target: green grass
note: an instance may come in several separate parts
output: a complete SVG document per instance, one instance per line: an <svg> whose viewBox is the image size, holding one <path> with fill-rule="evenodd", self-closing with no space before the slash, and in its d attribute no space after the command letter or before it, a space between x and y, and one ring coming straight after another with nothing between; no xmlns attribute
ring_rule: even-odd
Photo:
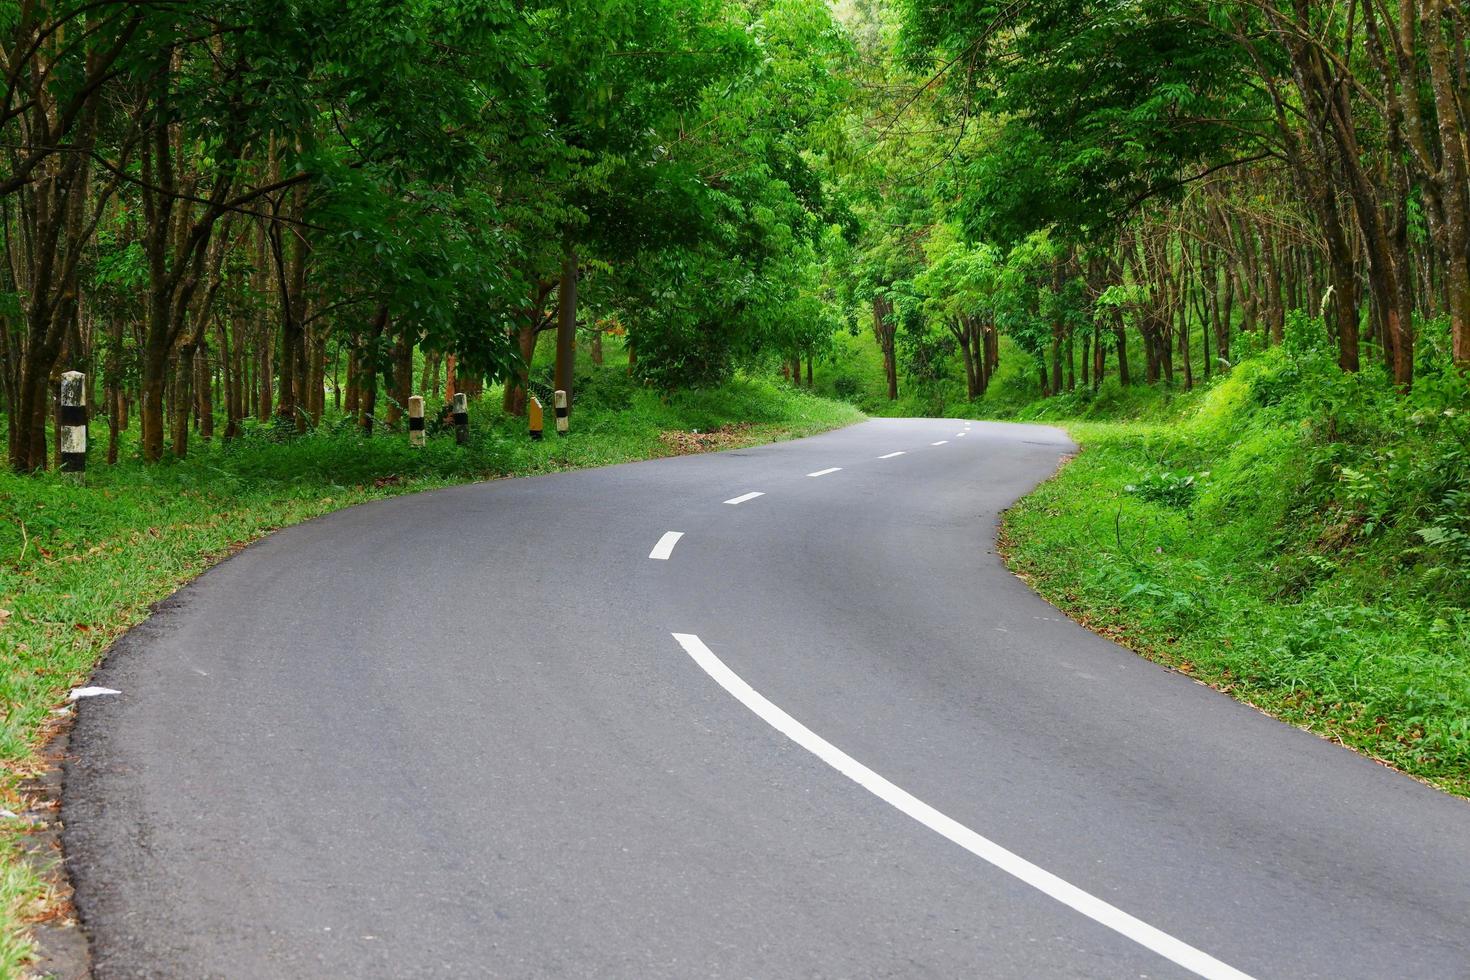
<svg viewBox="0 0 1470 980"><path fill-rule="evenodd" d="M0 741L0 761L7 775L0 785L0 805L19 810L17 784L34 761L44 721L71 687L85 680L111 641L147 616L150 606L232 551L276 529L363 501L478 479L549 472L800 437L860 420L862 414L850 407L764 380L741 379L715 390L677 394L665 399L628 381L620 368L610 365L582 383L571 438L555 437L549 409L545 441L529 441L523 420L501 419L494 390L472 409L473 433L469 446L458 447L449 433L433 434L426 449L410 449L402 432L364 439L344 420L331 421L307 436L286 436L254 425L240 441L206 444L195 438L189 459L148 466L135 461L91 466L82 487L58 475L0 475ZM0 828L0 976L13 976L27 955L24 921L42 897L41 884L17 853L18 820ZM94 448L106 429L94 426Z"/></svg>
<svg viewBox="0 0 1470 980"><path fill-rule="evenodd" d="M1092 628L1300 727L1309 728L1457 794L1470 795L1470 443L1465 381L1451 376L1422 375L1413 398L1403 398L1376 372L1344 377L1323 352L1276 349L1241 363L1229 376L1191 395L1114 387L1031 406L1021 417L1063 421L1083 448L1078 458L1008 513L1003 532L1012 566L1052 601Z"/></svg>

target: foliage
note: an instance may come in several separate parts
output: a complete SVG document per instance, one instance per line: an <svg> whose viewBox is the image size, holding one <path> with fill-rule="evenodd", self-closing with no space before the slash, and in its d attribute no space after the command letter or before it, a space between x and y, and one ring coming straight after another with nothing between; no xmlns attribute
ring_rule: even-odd
<svg viewBox="0 0 1470 980"><path fill-rule="evenodd" d="M1005 526L1013 560L1049 597L1149 654L1294 722L1304 724L1458 793L1470 793L1470 583L1461 536L1466 526L1466 381L1453 371L1421 382L1406 400L1382 370L1343 375L1324 339L1319 347L1273 348L1246 360L1208 389L1160 403L1113 406L1118 415L1144 421L1071 423L1084 449L1079 458L1010 513Z"/></svg>
<svg viewBox="0 0 1470 980"><path fill-rule="evenodd" d="M1208 476L1208 472L1196 474L1183 471L1174 472L1164 471L1150 473L1136 483L1130 483L1124 487L1125 492L1136 495L1145 500L1186 511L1194 501L1199 491L1199 480Z"/></svg>

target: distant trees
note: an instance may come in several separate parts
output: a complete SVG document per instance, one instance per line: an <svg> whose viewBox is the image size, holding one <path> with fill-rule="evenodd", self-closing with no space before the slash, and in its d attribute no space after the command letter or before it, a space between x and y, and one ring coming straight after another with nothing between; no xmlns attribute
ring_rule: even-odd
<svg viewBox="0 0 1470 980"><path fill-rule="evenodd" d="M1304 310L1337 345L1341 368L1355 372L1370 355L1404 388L1413 383L1416 363L1470 364L1470 130L1465 11L1436 0L1351 0L1328 4L1283 0L1154 0L1120 7L1069 0L937 2L907 0L899 46L911 71L945 93L933 100L975 121L945 164L952 192L944 210L971 240L1009 249L1039 230L1078 252L1050 289L1056 295L1075 279L1094 305L1093 315L1059 319L1065 346L1080 326L1096 357L1095 323L1112 319L1135 327L1145 346L1147 376L1193 383L1196 363L1205 374L1229 362L1232 332L1258 332L1264 343L1280 342L1288 310ZM1421 358L1417 349L1424 326L1438 318L1448 325L1445 338ZM1191 337L1204 335L1206 349L1190 350ZM1054 355L1047 389L1058 388Z"/></svg>

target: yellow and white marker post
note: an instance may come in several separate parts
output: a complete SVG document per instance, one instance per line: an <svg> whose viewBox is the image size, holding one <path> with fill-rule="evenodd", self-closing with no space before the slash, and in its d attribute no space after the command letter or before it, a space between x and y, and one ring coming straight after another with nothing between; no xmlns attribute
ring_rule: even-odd
<svg viewBox="0 0 1470 980"><path fill-rule="evenodd" d="M456 392L453 401L453 421L455 429L457 444L462 445L466 444L468 439L468 426L467 395L462 392Z"/></svg>
<svg viewBox="0 0 1470 980"><path fill-rule="evenodd" d="M422 396L413 395L408 400L408 434L410 446L415 447L421 447L425 446L426 436L424 410L424 400Z"/></svg>
<svg viewBox="0 0 1470 980"><path fill-rule="evenodd" d="M88 439L85 374L75 371L68 371L62 375L60 386L60 442L61 472L71 474L80 483L83 479L86 466Z"/></svg>
<svg viewBox="0 0 1470 980"><path fill-rule="evenodd" d="M569 435L568 395L565 390L555 390L554 396L556 423L556 429L559 436Z"/></svg>
<svg viewBox="0 0 1470 980"><path fill-rule="evenodd" d="M538 398L532 395L529 400L527 408L529 424L529 434L531 439L539 441L543 438L543 408Z"/></svg>

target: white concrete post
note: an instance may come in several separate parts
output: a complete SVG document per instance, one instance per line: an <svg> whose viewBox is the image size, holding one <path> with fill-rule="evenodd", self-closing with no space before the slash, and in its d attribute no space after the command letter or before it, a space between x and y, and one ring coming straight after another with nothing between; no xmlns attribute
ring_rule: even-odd
<svg viewBox="0 0 1470 980"><path fill-rule="evenodd" d="M79 481L85 472L88 444L85 376L82 372L70 371L63 374L60 385L60 420L61 426L60 451L62 472L76 474Z"/></svg>
<svg viewBox="0 0 1470 980"><path fill-rule="evenodd" d="M408 434L410 446L417 447L424 447L426 438L424 412L424 400L422 396L414 395L408 398Z"/></svg>
<svg viewBox="0 0 1470 980"><path fill-rule="evenodd" d="M566 391L557 389L554 393L554 400L557 432L559 436L566 436L569 431L568 400Z"/></svg>

